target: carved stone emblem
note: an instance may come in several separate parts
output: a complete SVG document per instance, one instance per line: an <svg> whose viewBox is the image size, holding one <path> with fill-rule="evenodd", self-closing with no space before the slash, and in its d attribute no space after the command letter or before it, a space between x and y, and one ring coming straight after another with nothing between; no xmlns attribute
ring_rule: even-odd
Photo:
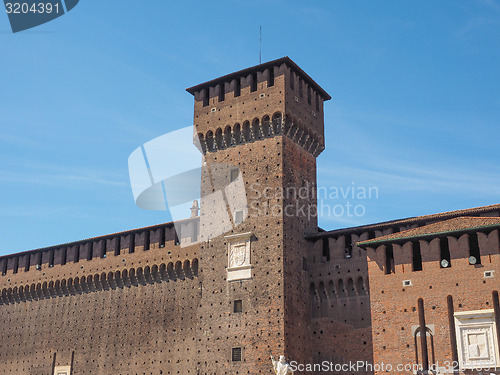
<svg viewBox="0 0 500 375"><path fill-rule="evenodd" d="M239 244L234 246L231 248L230 263L230 267L236 267L241 266L245 263L246 253L246 244L242 243L244 244Z"/></svg>
<svg viewBox="0 0 500 375"><path fill-rule="evenodd" d="M252 278L251 249L251 243L252 233L248 232L246 233L242 233L225 236L228 246L228 258L227 281L243 280Z"/></svg>

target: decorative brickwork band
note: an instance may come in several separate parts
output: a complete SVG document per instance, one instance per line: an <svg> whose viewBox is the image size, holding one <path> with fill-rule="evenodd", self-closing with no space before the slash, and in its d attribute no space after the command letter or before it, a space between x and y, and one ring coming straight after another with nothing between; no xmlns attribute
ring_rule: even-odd
<svg viewBox="0 0 500 375"><path fill-rule="evenodd" d="M215 129L215 133L211 130L207 131L206 134L198 133L198 138L203 154L214 152L238 145L245 144L280 135L286 136L312 154L316 157L324 150L324 141L317 133L308 131L306 127L298 120L287 114L283 120L283 115L277 111L272 117L272 122L269 115L265 115L262 119L256 118L250 124L250 121L244 121L242 127L238 122L232 126L227 125L224 131L220 128Z"/></svg>
<svg viewBox="0 0 500 375"><path fill-rule="evenodd" d="M92 275L47 282L11 288L4 288L1 293L0 298L0 304L7 304L23 302L29 300L36 300L112 289L142 285L158 283L165 281L190 279L198 276L198 261L195 257L192 261L186 260L182 264L179 260L175 264L171 262L167 264L156 265L136 268L124 269L120 271Z"/></svg>

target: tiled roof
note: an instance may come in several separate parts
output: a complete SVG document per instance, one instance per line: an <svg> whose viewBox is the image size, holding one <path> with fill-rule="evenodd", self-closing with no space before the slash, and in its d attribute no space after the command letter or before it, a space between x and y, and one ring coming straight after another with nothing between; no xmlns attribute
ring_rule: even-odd
<svg viewBox="0 0 500 375"><path fill-rule="evenodd" d="M419 216L376 223L353 227L344 228L321 232L306 236L311 239L314 239L354 233L360 233L375 230L385 229L396 226L425 223L432 221L444 220L462 216L473 216L491 212L500 211L500 204L491 205L478 207L445 212L441 213Z"/></svg>
<svg viewBox="0 0 500 375"><path fill-rule="evenodd" d="M357 242L357 245L361 247L365 247L402 240L452 233L467 232L479 229L486 228L500 227L500 217L459 217L447 220L415 228L379 237L369 240Z"/></svg>

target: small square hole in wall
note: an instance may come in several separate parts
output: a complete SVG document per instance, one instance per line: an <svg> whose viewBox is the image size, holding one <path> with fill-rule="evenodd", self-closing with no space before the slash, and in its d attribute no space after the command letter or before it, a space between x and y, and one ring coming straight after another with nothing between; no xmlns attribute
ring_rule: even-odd
<svg viewBox="0 0 500 375"><path fill-rule="evenodd" d="M232 348L232 361L234 362L238 362L242 360L242 352L241 348L237 347L239 348Z"/></svg>
<svg viewBox="0 0 500 375"><path fill-rule="evenodd" d="M404 280L403 282L403 286L412 286L412 281L410 280Z"/></svg>
<svg viewBox="0 0 500 375"><path fill-rule="evenodd" d="M485 271L484 274L484 278L493 278L494 276L494 272L493 270L491 271Z"/></svg>
<svg viewBox="0 0 500 375"><path fill-rule="evenodd" d="M242 311L242 300L235 300L233 303L233 312L236 313L241 313Z"/></svg>

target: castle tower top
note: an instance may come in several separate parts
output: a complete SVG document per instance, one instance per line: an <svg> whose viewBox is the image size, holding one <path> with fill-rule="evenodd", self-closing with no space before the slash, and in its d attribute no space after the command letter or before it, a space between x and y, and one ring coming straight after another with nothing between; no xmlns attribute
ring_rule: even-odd
<svg viewBox="0 0 500 375"><path fill-rule="evenodd" d="M324 127L323 102L332 97L288 57L278 59L235 72L186 89L195 97L194 110L194 126L204 152L216 152L230 147L280 135L286 136L306 149L316 157L324 148Z"/></svg>

